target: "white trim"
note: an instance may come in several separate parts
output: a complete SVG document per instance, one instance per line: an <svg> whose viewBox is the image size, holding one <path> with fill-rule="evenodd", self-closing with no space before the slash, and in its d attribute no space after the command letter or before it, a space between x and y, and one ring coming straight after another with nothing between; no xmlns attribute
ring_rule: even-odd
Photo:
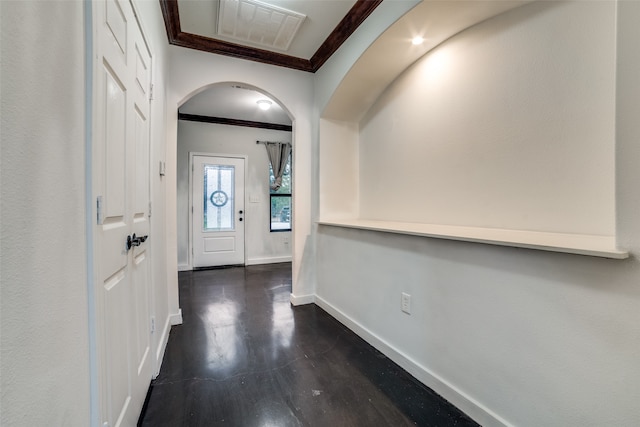
<svg viewBox="0 0 640 427"><path fill-rule="evenodd" d="M98 39L94 34L95 17L92 1L84 0L83 5L84 9L85 61L85 161L85 197L86 221L85 225L86 263L88 318L88 336L89 346L88 351L89 361L89 418L90 426L97 427L100 421L100 379L98 347L99 337L98 331L95 284L96 280L96 261L94 221L96 217L93 187L93 160L94 100L94 83L97 67L94 68L93 54L98 50L95 44Z"/></svg>
<svg viewBox="0 0 640 427"><path fill-rule="evenodd" d="M310 304L315 303L316 299L316 295L305 295L297 296L292 293L290 295L290 302L293 306L297 306Z"/></svg>
<svg viewBox="0 0 640 427"><path fill-rule="evenodd" d="M159 374L167 345L168 344L169 334L171 326L171 318L169 315L166 320L163 328L162 333L157 342L158 346L156 350L155 365L155 370L153 374L153 379L157 378Z"/></svg>
<svg viewBox="0 0 640 427"><path fill-rule="evenodd" d="M182 310L178 308L178 313L169 315L169 322L172 326L175 325L181 325L183 322L182 314Z"/></svg>
<svg viewBox="0 0 640 427"><path fill-rule="evenodd" d="M179 264L178 266L178 270L179 272L186 271L192 271L193 269L191 265L187 264Z"/></svg>
<svg viewBox="0 0 640 427"><path fill-rule="evenodd" d="M247 259L246 265L257 265L266 264L283 263L292 262L292 257L290 254L289 256L269 257L259 258L255 258Z"/></svg>
<svg viewBox="0 0 640 427"><path fill-rule="evenodd" d="M505 420L433 372L426 368L385 341L319 296L315 295L315 303L337 320L412 375L417 379L440 395L481 425L488 426L501 426L508 427L513 426Z"/></svg>
<svg viewBox="0 0 640 427"><path fill-rule="evenodd" d="M358 229L433 238L454 240L548 251L600 257L615 259L625 259L629 257L629 251L617 248L615 236L608 236L530 231L433 224L410 223L390 221L351 219L343 220L318 221L318 225Z"/></svg>

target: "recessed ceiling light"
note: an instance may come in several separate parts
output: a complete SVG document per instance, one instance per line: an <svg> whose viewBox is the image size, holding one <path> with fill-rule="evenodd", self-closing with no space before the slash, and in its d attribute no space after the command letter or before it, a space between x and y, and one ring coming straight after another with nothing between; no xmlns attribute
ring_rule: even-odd
<svg viewBox="0 0 640 427"><path fill-rule="evenodd" d="M270 109L272 102L268 100L258 100L257 102L258 106L260 109L265 111Z"/></svg>
<svg viewBox="0 0 640 427"><path fill-rule="evenodd" d="M424 42L424 38L420 36L417 36L412 39L412 44L415 45L419 45L423 43Z"/></svg>

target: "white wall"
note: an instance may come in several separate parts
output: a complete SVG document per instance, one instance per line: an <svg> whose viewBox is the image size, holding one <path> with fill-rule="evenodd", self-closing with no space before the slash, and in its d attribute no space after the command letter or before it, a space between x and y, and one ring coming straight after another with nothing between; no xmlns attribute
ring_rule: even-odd
<svg viewBox="0 0 640 427"><path fill-rule="evenodd" d="M177 179L178 227L178 264L180 269L189 269L189 222L190 210L189 205L190 153L205 153L221 155L247 155L246 165L245 196L245 251L247 264L291 261L290 232L270 232L269 163L265 147L255 141L272 141L291 142L291 132L195 122L178 121Z"/></svg>
<svg viewBox="0 0 640 427"><path fill-rule="evenodd" d="M361 123L360 160L360 216L369 219L612 236L615 230L614 187L615 43L615 2L591 2L587 5L543 2L520 8L492 21L491 25L479 25L446 42L420 60L397 79L376 102Z"/></svg>
<svg viewBox="0 0 640 427"><path fill-rule="evenodd" d="M382 2L372 13L340 47L314 75L313 144L313 155L312 174L313 179L312 192L312 221L352 217L358 215L359 207L358 166L354 160L358 155L359 128L357 124L323 119L319 119L332 96L351 68L355 60L361 56L383 31L419 3L419 0L396 0ZM321 167L329 173L320 174ZM313 227L313 234L315 239L316 227ZM324 145L318 144L321 138Z"/></svg>
<svg viewBox="0 0 640 427"><path fill-rule="evenodd" d="M1 310L0 373L1 379L0 424L7 426L64 425L89 426L89 359L85 216L85 96L83 2L57 1L1 1L0 5L1 53L1 195Z"/></svg>
<svg viewBox="0 0 640 427"><path fill-rule="evenodd" d="M315 262L314 245L311 234L311 148L312 130L311 126L313 98L312 74L298 71L171 46L170 50L170 80L167 104L167 122L168 130L167 153L167 169L168 179L176 179L177 151L177 108L195 94L214 84L224 82L237 82L259 89L281 104L288 112L293 120L292 140L295 147L293 162L294 171L293 176L294 195L293 200L293 236L291 244L293 256L293 284L292 301L296 304L311 302L315 286L315 279L313 267ZM177 210L168 213L167 220L170 227L167 238L169 247L177 247ZM171 310L177 310L177 282L169 283L170 290L176 297L171 298ZM176 187L169 189L167 204L177 206ZM177 258L167 266L177 271Z"/></svg>
<svg viewBox="0 0 640 427"><path fill-rule="evenodd" d="M635 256L623 261L321 226L318 230L317 302L482 424L531 426L604 425L632 426L639 425L640 343L640 264ZM520 162L536 157L540 168L558 180L558 190L541 179L540 186L526 185L546 206L553 202L567 210L559 216L562 228L609 233L616 229L619 244L634 254L640 249L638 138L640 56L637 51L640 6L634 1L623 1L617 14L613 2L536 3L484 22L454 37L402 76L404 80L386 94L363 125L360 168L367 169L376 158L364 149L384 150L374 129L408 139L411 145L400 145L404 175L399 185L408 185L418 198L432 189L425 163L408 157L408 152L441 157L453 171L484 172L468 159L467 149L489 169L497 160L471 145L467 138L455 154L450 141L437 148L431 141L445 141L448 134L460 135L472 125L486 144L494 142L485 135L513 135L512 114L523 105L537 114L516 123L527 130L522 139L513 141L529 155ZM450 54L446 78L456 77L457 87L433 79L431 87L421 87L419 71L429 72L428 62L442 52ZM532 218L519 217L520 225L548 226L539 209L514 194L519 205L510 207L502 199L497 206L512 212L531 213ZM408 86L441 100L442 112L424 103L414 113L406 109ZM521 171L502 168L491 183L485 178L480 189L495 204L494 188L505 188L496 178L507 180ZM426 123L434 115L449 124L449 133L434 135ZM482 202L474 194L440 179L439 183L450 188L464 201ZM501 212L480 209L481 219L495 225L506 220ZM403 314L400 309L401 292L412 294L412 315ZM561 176L556 163L558 157L572 163L571 176ZM361 171L361 185L387 185L372 179L372 172ZM535 115L546 119L542 130L526 122ZM467 89L470 106L460 103L459 87ZM571 201L545 199L550 191L561 193ZM373 210L372 199L362 201L361 209ZM587 192L592 189L600 207L592 205ZM566 180L577 189L577 195L567 194ZM373 186L360 192L363 197L374 197ZM547 138L531 138L552 129ZM502 92L499 82L509 86L509 93ZM393 116L398 119L396 128L389 127ZM543 113L557 112L556 121ZM574 157L558 151L557 143ZM440 194L440 203L453 203ZM468 214L464 222L479 220ZM512 78L518 72L523 80Z"/></svg>
<svg viewBox="0 0 640 427"><path fill-rule="evenodd" d="M319 147L318 165L322 172L319 177L319 218L323 220L348 219L359 217L359 149L358 145L359 139L359 127L357 123L339 122L334 120L320 119L320 133L322 137L322 143Z"/></svg>

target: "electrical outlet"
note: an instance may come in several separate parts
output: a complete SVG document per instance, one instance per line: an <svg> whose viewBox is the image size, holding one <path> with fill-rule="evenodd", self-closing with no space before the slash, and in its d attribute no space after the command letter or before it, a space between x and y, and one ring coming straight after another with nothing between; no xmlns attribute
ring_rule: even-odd
<svg viewBox="0 0 640 427"><path fill-rule="evenodd" d="M411 315L411 295L408 294L403 292L402 294L401 301L401 310L406 313Z"/></svg>

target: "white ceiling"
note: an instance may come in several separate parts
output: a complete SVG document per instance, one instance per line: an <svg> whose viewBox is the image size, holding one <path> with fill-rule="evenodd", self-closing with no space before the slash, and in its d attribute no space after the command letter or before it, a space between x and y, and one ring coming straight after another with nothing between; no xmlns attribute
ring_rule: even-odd
<svg viewBox="0 0 640 427"><path fill-rule="evenodd" d="M219 84L195 95L179 108L181 113L240 120L244 120L274 124L291 125L291 120L287 114L276 101L261 93L250 88L240 87L236 84ZM272 101L272 106L267 112L258 108L257 101L265 99Z"/></svg>
<svg viewBox="0 0 640 427"><path fill-rule="evenodd" d="M293 39L287 51L245 41L241 42L233 38L218 34L217 28L218 12L220 5L220 0L178 0L181 29L183 32L195 34L211 38L258 48L306 59L310 59L355 3L355 0L266 0L261 2L305 15L306 19L302 23L297 34Z"/></svg>

